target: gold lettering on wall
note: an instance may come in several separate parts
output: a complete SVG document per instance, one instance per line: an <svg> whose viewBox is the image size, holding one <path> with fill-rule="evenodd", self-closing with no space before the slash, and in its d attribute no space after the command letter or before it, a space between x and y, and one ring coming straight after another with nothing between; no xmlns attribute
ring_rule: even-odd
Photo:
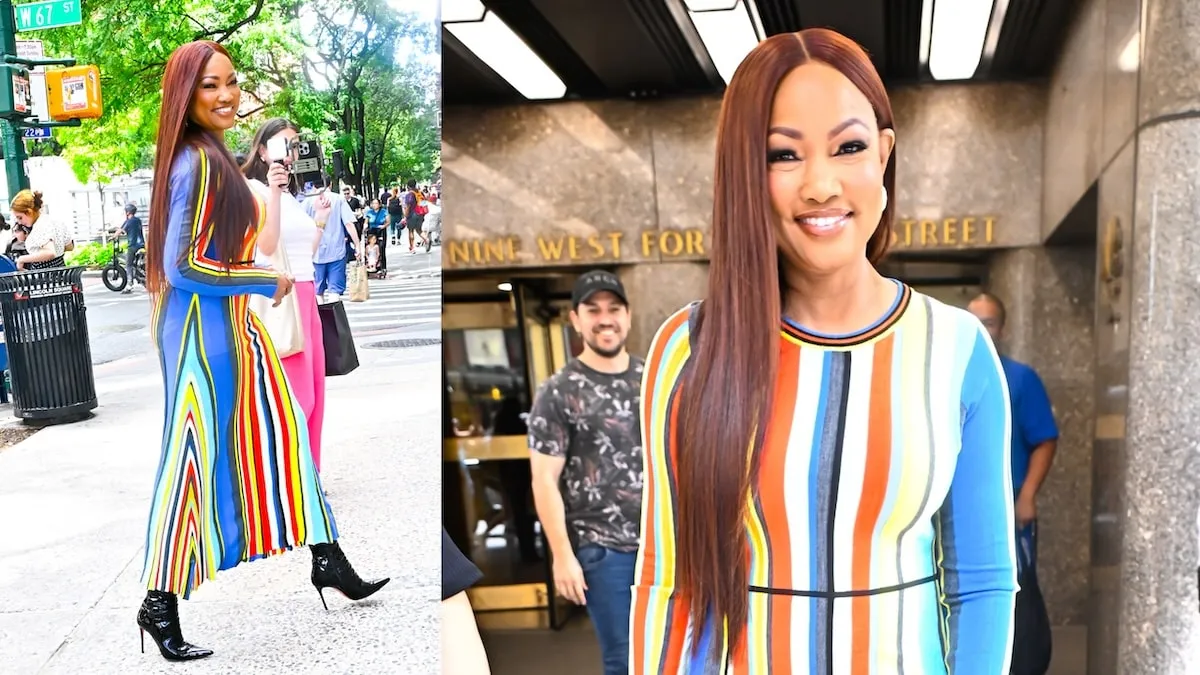
<svg viewBox="0 0 1200 675"><path fill-rule="evenodd" d="M991 245L994 241L996 217L947 217L939 220L902 218L894 222L892 236L892 247L897 249L910 248L968 248Z"/></svg>
<svg viewBox="0 0 1200 675"><path fill-rule="evenodd" d="M583 264L621 261L627 258L626 241L622 232L607 232L588 236L549 234L535 236L535 247L519 260L519 254L522 250L520 237L514 236L445 241L446 267L511 267L520 265L559 264ZM937 219L902 218L894 222L892 232L892 247L897 250L921 248L936 249L979 247L993 245L997 218L990 216L962 216ZM700 258L708 256L703 230L693 228L681 230L645 230L638 233L634 250L640 252L642 258Z"/></svg>
<svg viewBox="0 0 1200 675"><path fill-rule="evenodd" d="M490 239L458 240L448 240L443 243L448 267L474 266L504 266L516 262L519 248L519 238L511 236Z"/></svg>

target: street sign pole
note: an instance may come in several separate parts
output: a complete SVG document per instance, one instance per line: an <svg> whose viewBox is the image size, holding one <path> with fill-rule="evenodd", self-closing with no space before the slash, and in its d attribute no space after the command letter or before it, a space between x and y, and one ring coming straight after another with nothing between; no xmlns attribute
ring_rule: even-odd
<svg viewBox="0 0 1200 675"><path fill-rule="evenodd" d="M25 162L26 158L23 140L19 136L15 125L9 119L2 119L0 123L0 134L2 141L8 197L9 201L20 191L30 187L29 179L25 172ZM0 0L0 38L4 56L17 56L13 5L11 0Z"/></svg>

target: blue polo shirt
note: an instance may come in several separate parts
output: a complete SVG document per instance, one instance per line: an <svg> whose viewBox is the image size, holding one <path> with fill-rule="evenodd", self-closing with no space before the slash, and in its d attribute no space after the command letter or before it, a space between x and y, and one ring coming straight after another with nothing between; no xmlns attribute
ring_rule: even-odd
<svg viewBox="0 0 1200 675"><path fill-rule="evenodd" d="M1043 442L1057 439L1059 434L1048 395L1040 377L1030 366L1002 355L1000 359L1008 385L1012 415L1011 458L1014 499L1019 493L1027 476L1032 451Z"/></svg>

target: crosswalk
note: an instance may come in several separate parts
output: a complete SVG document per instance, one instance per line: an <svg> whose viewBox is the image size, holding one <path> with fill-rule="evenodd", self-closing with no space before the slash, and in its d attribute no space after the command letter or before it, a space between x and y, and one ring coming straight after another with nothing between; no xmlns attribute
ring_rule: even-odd
<svg viewBox="0 0 1200 675"><path fill-rule="evenodd" d="M442 302L441 277L424 277L420 278L394 278L370 281L370 298L365 302L357 303L344 301L344 306L353 332L357 334L365 332L380 332L420 324L440 324Z"/></svg>

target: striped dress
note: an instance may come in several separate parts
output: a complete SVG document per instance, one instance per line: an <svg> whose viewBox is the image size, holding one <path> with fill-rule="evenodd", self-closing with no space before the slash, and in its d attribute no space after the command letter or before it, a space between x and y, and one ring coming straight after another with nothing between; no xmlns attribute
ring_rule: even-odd
<svg viewBox="0 0 1200 675"><path fill-rule="evenodd" d="M212 176L206 153L190 147L176 156L170 176L170 201L164 260L169 288L153 300L151 323L165 383L165 419L161 458L156 477L147 532L143 579L149 589L177 594L186 599L195 588L221 570L307 544L328 543L336 539L336 527L313 464L304 415L289 386L276 351L261 323L248 309L249 294L274 295L276 274L244 263L227 270L219 261L208 227L213 207ZM248 229L242 260L253 260L258 232ZM259 201L257 227L262 227L266 207Z"/></svg>
<svg viewBox="0 0 1200 675"><path fill-rule="evenodd" d="M693 644L720 646L725 673L831 675L1008 675L1016 583L1013 513L1009 457L1010 415L1006 384L991 340L975 317L899 285L897 299L884 318L860 334L837 336L817 335L784 320L779 331L779 372L758 477L749 496L745 529L749 566L748 620L739 647L730 655L722 627L691 625L686 590L676 587L675 532L677 448L669 421L676 415L681 373L689 356L689 307L674 314L658 331L646 363L642 403L645 467L642 537L633 592L629 665L635 674L716 673L691 652Z"/></svg>

